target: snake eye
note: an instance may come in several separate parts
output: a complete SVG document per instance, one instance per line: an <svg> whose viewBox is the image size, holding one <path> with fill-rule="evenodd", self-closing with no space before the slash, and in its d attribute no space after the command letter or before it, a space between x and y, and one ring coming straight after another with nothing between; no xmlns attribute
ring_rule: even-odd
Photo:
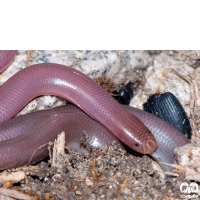
<svg viewBox="0 0 200 200"><path fill-rule="evenodd" d="M138 147L139 145L138 141L137 143L136 141L135 146Z"/></svg>

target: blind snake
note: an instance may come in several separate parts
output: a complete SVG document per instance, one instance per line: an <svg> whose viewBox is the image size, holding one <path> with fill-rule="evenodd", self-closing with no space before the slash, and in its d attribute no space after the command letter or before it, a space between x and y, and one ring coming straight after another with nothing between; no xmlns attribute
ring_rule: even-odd
<svg viewBox="0 0 200 200"><path fill-rule="evenodd" d="M174 163L174 148L177 146L182 146L190 142L184 135L171 125L157 117L139 109L126 106L124 107L117 102L103 89L91 79L82 73L70 67L57 64L44 63L33 65L24 69L14 75L0 87L0 156L1 158L0 169L4 169L21 166L27 164L35 149L43 144L54 140L60 132L65 131L67 145L79 151L83 151L79 141L83 134L83 129L87 132L90 138L90 142L93 146L98 147L105 145L107 141L115 140L122 146L119 140L134 150L144 154L150 154L159 161L170 163ZM14 116L32 99L38 96L47 94L61 97L66 99L77 106L69 105L42 111L39 111L10 119ZM0 66L3 70L10 64L17 51L0 51ZM45 146L42 150L36 152L31 162L35 162L40 160L49 154ZM171 171L171 168L163 165L164 171Z"/></svg>

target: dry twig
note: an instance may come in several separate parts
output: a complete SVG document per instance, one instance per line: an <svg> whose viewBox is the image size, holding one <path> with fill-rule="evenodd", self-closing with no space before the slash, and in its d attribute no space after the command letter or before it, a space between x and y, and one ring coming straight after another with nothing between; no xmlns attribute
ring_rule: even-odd
<svg viewBox="0 0 200 200"><path fill-rule="evenodd" d="M48 143L47 143L43 145L42 145L35 150L32 155L27 165L28 166L30 164L33 157L36 152L37 151L44 147L44 146L48 145L52 145L52 143L50 142Z"/></svg>
<svg viewBox="0 0 200 200"><path fill-rule="evenodd" d="M58 135L57 140L55 140L53 150L53 155L52 166L58 167L62 167L62 159L64 155L65 151L65 132L62 132L62 133Z"/></svg>
<svg viewBox="0 0 200 200"><path fill-rule="evenodd" d="M0 175L0 183L7 182L9 181L12 182L16 183L19 182L26 177L25 172L23 171L16 171L18 172L13 172L11 173L5 172Z"/></svg>
<svg viewBox="0 0 200 200"><path fill-rule="evenodd" d="M199 141L200 137L200 134L194 122L195 120L195 115L194 111L196 108L200 108L200 99L198 90L197 79L194 73L188 72L188 75L183 75L177 72L176 70L172 69L172 71L180 77L187 81L190 85L191 86L190 99L190 106L191 118L192 118L191 122L192 128L194 132L194 137L193 135L191 140L192 142L195 141L197 137ZM195 137L196 135L196 138Z"/></svg>
<svg viewBox="0 0 200 200"><path fill-rule="evenodd" d="M174 164L170 164L161 162L163 164L170 166L179 170L185 172L185 178L188 180L194 180L199 182L200 180L200 173L196 172L193 170L189 168L182 166Z"/></svg>
<svg viewBox="0 0 200 200"><path fill-rule="evenodd" d="M11 197L11 198L13 197L15 199L30 200L33 199L33 198L27 195L23 194L22 193L15 190L5 189L4 188L0 188L0 195L3 195L7 197Z"/></svg>

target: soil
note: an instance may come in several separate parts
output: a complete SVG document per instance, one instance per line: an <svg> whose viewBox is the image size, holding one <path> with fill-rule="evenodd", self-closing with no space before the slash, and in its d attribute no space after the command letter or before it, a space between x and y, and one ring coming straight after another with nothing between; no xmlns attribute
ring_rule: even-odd
<svg viewBox="0 0 200 200"><path fill-rule="evenodd" d="M83 156L71 150L67 149L60 168L52 167L49 160L38 163L36 169L28 168L23 169L27 175L27 181L24 180L19 183L12 185L13 189L22 191L30 195L30 191L35 193L31 195L37 199L114 199L163 199L171 197L177 198L180 197L179 186L184 181L184 175L182 174L177 178L175 178L173 183L163 183L160 181L158 172L151 167L152 160L150 157L146 156L139 157L131 155L127 155L113 142L102 149L93 151L87 150Z"/></svg>
<svg viewBox="0 0 200 200"><path fill-rule="evenodd" d="M179 171L178 176L173 178L173 182L164 182L160 178L160 173L152 167L152 158L145 155L136 155L128 154L121 150L114 142L100 149L93 150L90 148L82 155L66 147L61 164L57 167L52 166L50 157L36 164L30 166L17 169L7 170L10 173L20 170L26 172L26 178L17 183L1 183L1 188L6 188L19 191L36 200L43 199L59 200L60 199L68 200L79 199L89 200L96 199L131 199L135 200L152 199L181 199L180 184L187 181L183 172ZM154 56L163 52L177 60L181 60L186 62L191 66L195 68L199 66L199 59L195 52L169 51L152 51L147 51L153 61ZM134 95L136 95L138 90L144 86L145 82L145 73L147 66L140 69L139 68L134 70L132 76L134 88ZM195 122L199 128L199 118Z"/></svg>

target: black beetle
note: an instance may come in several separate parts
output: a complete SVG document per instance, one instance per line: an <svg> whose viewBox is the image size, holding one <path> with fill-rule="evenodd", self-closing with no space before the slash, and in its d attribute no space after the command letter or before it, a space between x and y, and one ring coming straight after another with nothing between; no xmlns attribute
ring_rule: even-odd
<svg viewBox="0 0 200 200"><path fill-rule="evenodd" d="M178 99L171 93L169 92L168 92L161 94L157 93L149 97L148 101L145 103L143 105L144 110L148 112L158 116L171 124L184 134L188 139L191 139L192 130L191 127L189 120L185 111Z"/></svg>
<svg viewBox="0 0 200 200"><path fill-rule="evenodd" d="M128 83L117 92L118 91L114 91L113 94L116 95L112 97L114 98L121 104L125 105L129 105L131 100L133 97L133 84L130 80Z"/></svg>

